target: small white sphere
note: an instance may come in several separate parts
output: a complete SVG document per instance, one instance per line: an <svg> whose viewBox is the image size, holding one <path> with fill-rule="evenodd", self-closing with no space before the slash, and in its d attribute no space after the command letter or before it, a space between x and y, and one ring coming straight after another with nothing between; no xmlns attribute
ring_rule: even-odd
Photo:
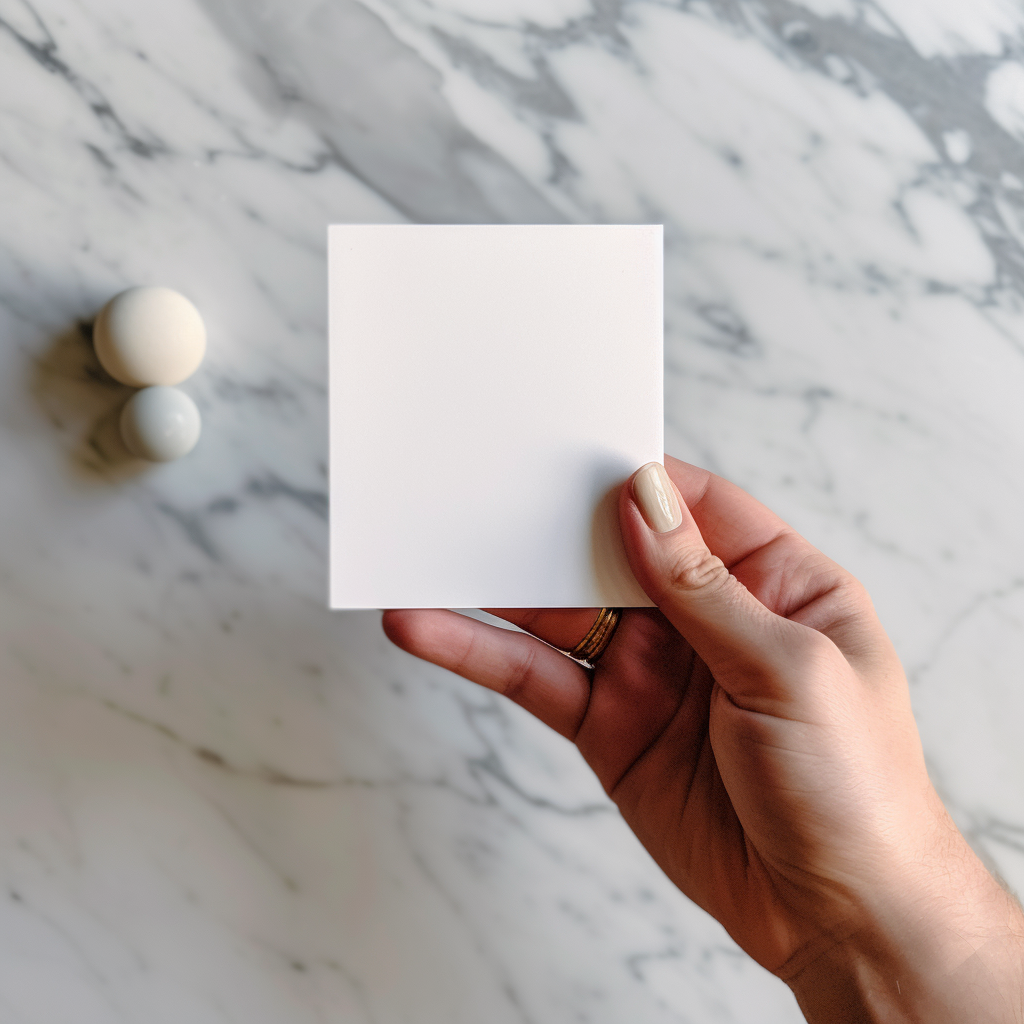
<svg viewBox="0 0 1024 1024"><path fill-rule="evenodd" d="M152 386L137 392L125 405L120 418L120 429L125 445L133 455L152 461L162 462L177 459L191 451L199 439L201 428L201 419L198 409L190 397L178 389L166 386Z"/></svg>
<svg viewBox="0 0 1024 1024"><path fill-rule="evenodd" d="M94 324L94 345L97 356L104 369L119 382L136 387L177 384L189 377L202 362L206 346L206 330L198 310L187 298L170 288L146 286L131 288L115 296L101 310Z"/></svg>

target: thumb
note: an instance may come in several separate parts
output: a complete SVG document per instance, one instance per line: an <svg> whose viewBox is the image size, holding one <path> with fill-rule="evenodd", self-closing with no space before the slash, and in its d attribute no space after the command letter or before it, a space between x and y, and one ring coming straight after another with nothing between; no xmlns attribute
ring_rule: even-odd
<svg viewBox="0 0 1024 1024"><path fill-rule="evenodd" d="M798 697L791 689L794 654L810 652L823 638L817 631L776 614L759 601L708 548L694 519L663 465L652 462L641 468L622 490L620 501L620 520L624 545L633 573L645 592L694 649L729 696L746 708L775 713Z"/></svg>

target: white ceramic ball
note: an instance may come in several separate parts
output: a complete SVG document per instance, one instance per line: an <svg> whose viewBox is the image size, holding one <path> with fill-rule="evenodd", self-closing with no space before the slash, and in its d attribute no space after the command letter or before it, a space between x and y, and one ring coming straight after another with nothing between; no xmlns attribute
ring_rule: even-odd
<svg viewBox="0 0 1024 1024"><path fill-rule="evenodd" d="M177 384L189 377L202 362L206 346L206 330L198 310L187 298L170 288L145 286L128 289L115 296L101 310L94 324L94 345L97 356L104 369L119 382L136 387Z"/></svg>
<svg viewBox="0 0 1024 1024"><path fill-rule="evenodd" d="M201 428L201 419L198 409L190 397L178 389L166 386L152 386L137 392L125 405L120 418L120 429L125 445L132 454L151 461L162 462L177 459L191 451L199 439Z"/></svg>

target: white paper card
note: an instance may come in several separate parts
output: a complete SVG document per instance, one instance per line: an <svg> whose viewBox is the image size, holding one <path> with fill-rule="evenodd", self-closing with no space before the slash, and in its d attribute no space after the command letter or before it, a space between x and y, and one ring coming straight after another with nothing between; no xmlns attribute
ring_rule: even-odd
<svg viewBox="0 0 1024 1024"><path fill-rule="evenodd" d="M662 226L506 226L336 225L329 228L330 598L333 608L651 606L629 570L621 543L614 492L641 464L663 459Z"/></svg>

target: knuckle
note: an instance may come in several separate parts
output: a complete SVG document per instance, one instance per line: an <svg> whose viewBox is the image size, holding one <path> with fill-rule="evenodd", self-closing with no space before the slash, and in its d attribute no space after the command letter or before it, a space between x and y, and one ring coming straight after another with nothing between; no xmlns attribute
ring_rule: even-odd
<svg viewBox="0 0 1024 1024"><path fill-rule="evenodd" d="M852 576L847 576L840 585L841 603L853 614L869 614L873 616L875 612L874 606L867 589L859 580Z"/></svg>
<svg viewBox="0 0 1024 1024"><path fill-rule="evenodd" d="M791 636L786 657L787 664L786 673L790 683L806 694L809 699L818 700L833 699L842 688L841 681L846 675L846 662L840 651L828 636L808 627L804 627Z"/></svg>
<svg viewBox="0 0 1024 1024"><path fill-rule="evenodd" d="M863 583L846 570L830 559L821 556L822 562L812 578L822 594L829 594L835 607L845 613L854 614L873 613L874 609L869 593Z"/></svg>
<svg viewBox="0 0 1024 1024"><path fill-rule="evenodd" d="M455 673L467 678L475 659L477 644L476 634L471 631L465 635L463 643L457 653L454 652L448 667Z"/></svg>
<svg viewBox="0 0 1024 1024"><path fill-rule="evenodd" d="M506 668L504 685L502 689L503 695L517 704L521 695L526 691L535 671L536 649L531 645L522 646L511 659Z"/></svg>
<svg viewBox="0 0 1024 1024"><path fill-rule="evenodd" d="M727 586L731 577L728 569L719 557L712 554L707 548L693 550L686 550L676 553L668 568L667 579L669 586L675 590L685 592L706 591Z"/></svg>
<svg viewBox="0 0 1024 1024"><path fill-rule="evenodd" d="M820 672L834 661L837 651L835 644L827 635L809 627L804 627L797 630L791 648L797 668L814 673Z"/></svg>

